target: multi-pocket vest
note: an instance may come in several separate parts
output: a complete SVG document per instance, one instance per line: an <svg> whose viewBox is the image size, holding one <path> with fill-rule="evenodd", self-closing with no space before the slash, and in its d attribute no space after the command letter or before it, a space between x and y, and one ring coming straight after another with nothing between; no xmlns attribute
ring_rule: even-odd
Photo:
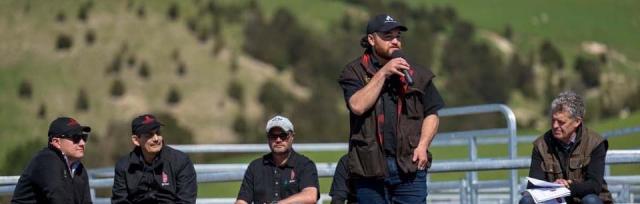
<svg viewBox="0 0 640 204"><path fill-rule="evenodd" d="M584 181L586 173L586 168L591 160L591 152L599 145L606 140L596 132L581 126L580 136L576 141L576 145L575 149L571 154L567 162L568 166L566 169L567 178L564 177L558 158L558 153L551 147L554 138L551 131L546 132L543 137L540 137L533 142L534 146L537 147L542 157L541 169L545 172L545 180L550 181L554 181L557 179L566 179L578 182ZM612 199L611 194L608 190L606 182L603 179L602 190L598 196L603 200L604 203L612 203ZM572 201L568 202L580 203L580 198L572 197Z"/></svg>

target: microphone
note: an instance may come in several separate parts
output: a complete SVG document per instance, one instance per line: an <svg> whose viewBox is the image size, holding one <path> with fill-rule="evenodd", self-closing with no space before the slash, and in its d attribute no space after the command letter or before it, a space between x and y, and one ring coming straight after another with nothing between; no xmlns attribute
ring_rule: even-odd
<svg viewBox="0 0 640 204"><path fill-rule="evenodd" d="M414 82L407 69L402 69L402 71L404 75L405 79L409 86L412 86ZM395 50L391 55L391 57L392 59L397 58L402 58L406 59L402 51L400 50Z"/></svg>

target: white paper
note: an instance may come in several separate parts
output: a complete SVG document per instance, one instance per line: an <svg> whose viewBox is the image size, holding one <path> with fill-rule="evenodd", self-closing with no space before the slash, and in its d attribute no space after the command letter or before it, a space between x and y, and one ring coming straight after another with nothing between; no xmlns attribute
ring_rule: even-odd
<svg viewBox="0 0 640 204"><path fill-rule="evenodd" d="M546 203L550 201L550 203L561 203L556 201L556 198L560 198L565 197L570 195L570 190L565 187L558 187L556 188L545 188L529 189L527 190L535 201L537 203Z"/></svg>
<svg viewBox="0 0 640 204"><path fill-rule="evenodd" d="M537 179L529 177L527 177L527 180L534 185L540 187L565 187L561 184L553 183Z"/></svg>

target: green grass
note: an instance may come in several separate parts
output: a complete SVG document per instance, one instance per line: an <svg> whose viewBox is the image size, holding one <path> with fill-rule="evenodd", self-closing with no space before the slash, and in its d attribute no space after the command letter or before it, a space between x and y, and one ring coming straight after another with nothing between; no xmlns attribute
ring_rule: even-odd
<svg viewBox="0 0 640 204"><path fill-rule="evenodd" d="M506 25L511 25L515 34L515 41L520 50L538 50L543 39L548 38L560 48L566 59L572 59L579 51L581 43L587 41L595 41L607 44L611 48L623 53L629 58L636 61L640 60L640 50L637 45L637 33L640 33L640 16L636 11L640 6L640 2L632 0L609 1L595 0L580 1L582 0L556 1L545 0L541 1L518 1L496 0L483 1L461 0L443 0L427 1L411 0L411 4L415 6L420 5L432 6L437 5L443 6L448 5L456 9L460 18L470 21L480 28L486 29L502 34ZM542 19L547 19L544 23Z"/></svg>

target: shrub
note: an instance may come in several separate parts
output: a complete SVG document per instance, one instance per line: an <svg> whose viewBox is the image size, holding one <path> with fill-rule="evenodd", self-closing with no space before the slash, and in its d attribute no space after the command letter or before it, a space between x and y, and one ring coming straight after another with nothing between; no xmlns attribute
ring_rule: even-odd
<svg viewBox="0 0 640 204"><path fill-rule="evenodd" d="M237 114L233 122L233 128L234 132L240 136L245 136L245 135L248 131L249 126L246 117L242 114Z"/></svg>
<svg viewBox="0 0 640 204"><path fill-rule="evenodd" d="M580 56L577 56L574 65L577 72L580 73L581 77L582 80L587 87L587 88L591 88L599 86L600 82L600 79L599 79L601 71L599 65L598 61L584 57Z"/></svg>
<svg viewBox="0 0 640 204"><path fill-rule="evenodd" d="M262 103L265 110L266 115L270 115L284 112L286 107L294 98L274 80L269 80L263 84L260 90L259 96L258 100Z"/></svg>
<svg viewBox="0 0 640 204"><path fill-rule="evenodd" d="M238 102L240 105L244 105L244 88L241 83L237 80L231 80L230 84L228 86L227 91L227 95Z"/></svg>
<svg viewBox="0 0 640 204"><path fill-rule="evenodd" d="M40 119L45 119L47 115L47 111L46 107L44 103L41 103L38 110L37 114L37 118Z"/></svg>
<svg viewBox="0 0 640 204"><path fill-rule="evenodd" d="M177 70L176 71L177 75L181 77L185 75L187 71L187 68L184 62L180 62L177 66Z"/></svg>
<svg viewBox="0 0 640 204"><path fill-rule="evenodd" d="M56 39L56 50L62 51L70 49L72 47L73 43L72 37L66 34L59 34Z"/></svg>
<svg viewBox="0 0 640 204"><path fill-rule="evenodd" d="M2 171L4 175L15 175L20 174L23 169L25 168L32 158L40 149L46 145L46 137L38 137L36 138L32 138L26 142L22 144L15 146L10 150L8 152L5 157L5 162Z"/></svg>
<svg viewBox="0 0 640 204"><path fill-rule="evenodd" d="M175 86L172 86L169 91L167 98L167 104L171 106L178 104L181 100L181 95Z"/></svg>
<svg viewBox="0 0 640 204"><path fill-rule="evenodd" d="M127 60L127 63L130 68L135 66L136 60L136 56L133 54L129 55L129 56Z"/></svg>
<svg viewBox="0 0 640 204"><path fill-rule="evenodd" d="M146 13L144 5L140 5L142 6L138 7L137 11L137 15L140 19L144 19L146 15Z"/></svg>
<svg viewBox="0 0 640 204"><path fill-rule="evenodd" d="M20 98L27 99L31 99L32 97L32 86L31 82L27 80L23 80L20 84L18 90L18 95Z"/></svg>
<svg viewBox="0 0 640 204"><path fill-rule="evenodd" d="M545 40L542 44L540 50L540 58L542 63L553 68L559 69L563 67L564 66L564 62L561 54L557 47L550 41L549 40Z"/></svg>
<svg viewBox="0 0 640 204"><path fill-rule="evenodd" d="M77 16L80 21L85 22L87 21L89 17L89 13L93 6L93 2L92 1L88 1L81 5L78 11L78 15Z"/></svg>
<svg viewBox="0 0 640 204"><path fill-rule="evenodd" d="M93 29L89 29L86 33L85 36L85 40L88 45L92 45L95 42L96 38L96 34L94 30Z"/></svg>
<svg viewBox="0 0 640 204"><path fill-rule="evenodd" d="M174 1L170 6L167 12L167 16L170 20L175 21L179 16L179 10L178 6Z"/></svg>
<svg viewBox="0 0 640 204"><path fill-rule="evenodd" d="M143 61L139 69L138 74L140 77L144 79L148 79L149 78L151 73L150 72L149 68L146 62L144 61Z"/></svg>
<svg viewBox="0 0 640 204"><path fill-rule="evenodd" d="M124 95L126 90L125 89L124 83L119 79L116 79L112 84L110 90L110 95L115 98L118 98Z"/></svg>
<svg viewBox="0 0 640 204"><path fill-rule="evenodd" d="M107 74L117 74L120 72L121 66L121 57L120 55L116 55L112 60L110 64L107 66L106 71Z"/></svg>
<svg viewBox="0 0 640 204"><path fill-rule="evenodd" d="M77 111L84 112L88 111L90 107L89 102L89 100L86 92L84 89L80 89L78 95L77 100L76 98L76 103L75 107Z"/></svg>

